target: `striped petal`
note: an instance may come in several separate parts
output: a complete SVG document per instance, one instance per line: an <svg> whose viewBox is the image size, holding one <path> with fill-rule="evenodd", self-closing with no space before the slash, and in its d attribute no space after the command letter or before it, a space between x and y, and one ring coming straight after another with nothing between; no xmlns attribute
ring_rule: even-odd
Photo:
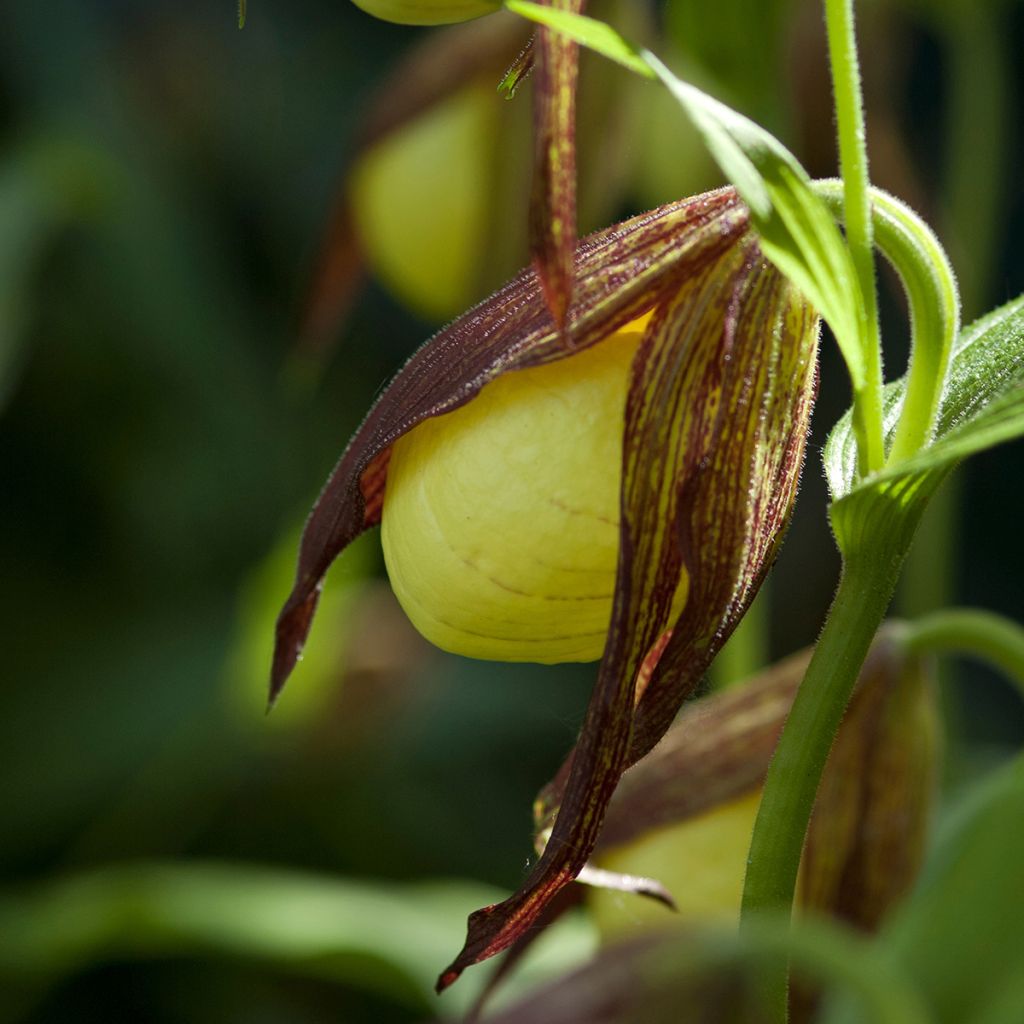
<svg viewBox="0 0 1024 1024"><path fill-rule="evenodd" d="M576 86L578 74L578 45L566 35L541 26L536 35L534 50L534 165L529 222L531 252L547 305L560 331L565 329L573 292L573 256L576 240L576 184L575 129ZM549 0L550 6L577 14L582 13L586 0Z"/></svg>

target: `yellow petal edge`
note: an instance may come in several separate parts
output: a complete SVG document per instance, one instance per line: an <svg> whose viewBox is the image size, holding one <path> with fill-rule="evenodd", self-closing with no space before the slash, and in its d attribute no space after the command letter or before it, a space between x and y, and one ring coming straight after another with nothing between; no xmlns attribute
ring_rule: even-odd
<svg viewBox="0 0 1024 1024"><path fill-rule="evenodd" d="M600 659L610 620L619 542L619 500L625 403L631 362L641 339L645 320L638 320L581 353L553 364L507 373L486 386L474 400L451 413L425 421L394 444L381 525L384 556L393 589L414 626L441 649L476 658L551 663ZM688 587L685 575L676 590L674 616L683 608Z"/></svg>

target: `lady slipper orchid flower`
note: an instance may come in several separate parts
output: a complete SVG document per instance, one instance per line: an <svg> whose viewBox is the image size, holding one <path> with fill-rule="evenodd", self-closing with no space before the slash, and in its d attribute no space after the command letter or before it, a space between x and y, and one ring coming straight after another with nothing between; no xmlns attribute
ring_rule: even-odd
<svg viewBox="0 0 1024 1024"><path fill-rule="evenodd" d="M578 744L545 796L552 836L519 893L472 916L466 946L438 983L445 988L463 969L512 945L537 919L551 899L583 869L597 839L605 809L623 772L656 744L749 604L774 556L795 498L814 390L818 319L799 294L762 256L745 208L732 189L724 189L668 205L588 237L575 249L575 299L563 329L553 317L531 268L426 343L392 380L352 439L313 509L301 542L297 579L278 621L271 694L275 699L300 655L328 566L359 533L383 521L387 565L396 590L414 623L441 646L475 656L552 661L602 659Z"/></svg>

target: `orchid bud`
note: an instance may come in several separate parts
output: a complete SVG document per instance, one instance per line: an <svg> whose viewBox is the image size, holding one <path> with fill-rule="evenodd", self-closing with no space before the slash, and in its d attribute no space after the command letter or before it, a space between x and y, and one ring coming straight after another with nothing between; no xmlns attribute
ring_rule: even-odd
<svg viewBox="0 0 1024 1024"><path fill-rule="evenodd" d="M499 126L497 102L493 89L477 82L447 97L419 117L370 146L352 168L348 197L355 225L369 263L381 281L418 315L443 321L478 296L479 257L489 219L489 190L494 144Z"/></svg>
<svg viewBox="0 0 1024 1024"><path fill-rule="evenodd" d="M461 22L495 12L501 8L500 0L353 0L356 6L379 19L406 25L434 25Z"/></svg>

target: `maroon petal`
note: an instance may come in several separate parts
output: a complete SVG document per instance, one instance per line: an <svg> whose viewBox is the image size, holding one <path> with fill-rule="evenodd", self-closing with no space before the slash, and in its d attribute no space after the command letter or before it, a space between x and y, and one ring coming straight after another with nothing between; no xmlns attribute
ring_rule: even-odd
<svg viewBox="0 0 1024 1024"><path fill-rule="evenodd" d="M702 377L707 352L719 350L724 333L725 309L752 242L733 248L689 278L675 294L659 307L635 356L626 410L619 561L609 635L595 687L565 781L565 787L549 841L526 883L510 899L472 914L469 920L468 937L463 950L438 981L439 990L452 983L465 967L503 951L536 922L547 902L582 870L596 842L605 809L628 763L637 678L648 653L670 625L670 610L683 562L675 535L676 507L682 497L681 480L674 467L686 474L685 432L681 430L689 406L703 389L715 386Z"/></svg>
<svg viewBox="0 0 1024 1024"><path fill-rule="evenodd" d="M691 583L690 596L636 709L630 763L644 756L659 740L753 600L778 551L795 501L814 396L818 324L816 313L797 298L790 284L764 264L743 283L742 293L736 295L728 331L737 342L719 354L723 369L720 405L705 408L703 424L709 444L703 457L692 460L685 498L686 508L678 521L679 541Z"/></svg>
<svg viewBox="0 0 1024 1024"><path fill-rule="evenodd" d="M690 702L654 750L626 772L610 806L599 841L600 850L630 843L653 831L698 816L760 787L794 696L808 664L810 651L802 651L767 669L748 683Z"/></svg>
<svg viewBox="0 0 1024 1024"><path fill-rule="evenodd" d="M314 507L303 533L295 585L279 616L271 682L271 702L275 699L298 659L310 626L324 575L335 558L363 530L379 523L390 445L424 419L447 412L472 399L487 382L509 370L561 359L598 341L650 309L679 286L679 282L710 264L747 229L748 214L731 189L724 189L663 207L587 237L576 250L577 298L572 317L573 350L567 351L541 297L534 273L529 269L422 346L384 391L349 444Z"/></svg>
<svg viewBox="0 0 1024 1024"><path fill-rule="evenodd" d="M529 223L531 252L547 305L560 331L566 328L568 312L573 296L573 256L576 240L576 194L575 113L578 70L578 45L567 36L542 26L536 33L534 51L534 166ZM550 7L581 14L586 0L546 0Z"/></svg>

